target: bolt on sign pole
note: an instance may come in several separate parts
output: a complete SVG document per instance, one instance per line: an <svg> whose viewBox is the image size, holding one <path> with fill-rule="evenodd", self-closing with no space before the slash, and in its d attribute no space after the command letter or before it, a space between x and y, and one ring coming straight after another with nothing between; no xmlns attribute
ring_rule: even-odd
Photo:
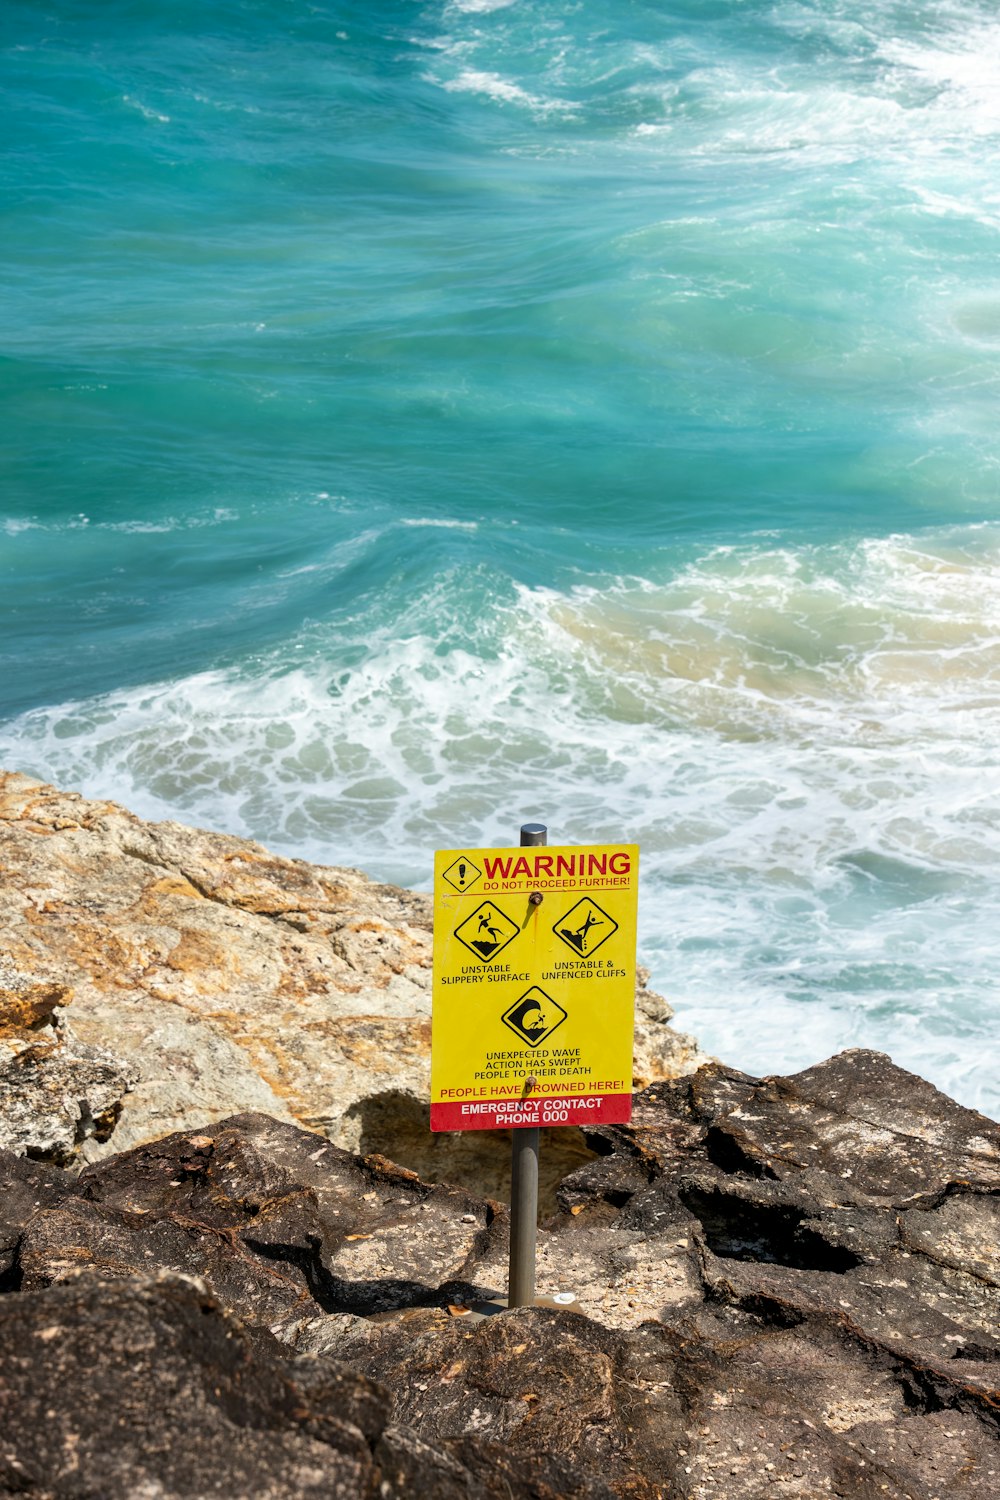
<svg viewBox="0 0 1000 1500"><path fill-rule="evenodd" d="M512 1129L511 1178L511 1212L508 1299L508 1308L532 1305L535 1299L535 1271L537 1227L540 1127L524 1127ZM520 847L537 847L547 845L547 827L539 823L523 824L520 831ZM529 1078L525 1085L525 1094L529 1094L535 1080Z"/></svg>

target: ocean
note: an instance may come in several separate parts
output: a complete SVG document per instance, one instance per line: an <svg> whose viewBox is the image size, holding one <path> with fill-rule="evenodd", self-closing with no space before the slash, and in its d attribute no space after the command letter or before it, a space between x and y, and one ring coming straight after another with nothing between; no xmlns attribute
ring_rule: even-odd
<svg viewBox="0 0 1000 1500"><path fill-rule="evenodd" d="M540 818L554 843L636 841L643 850L639 958L705 1049L750 1072L790 1072L850 1046L880 1048L967 1104L998 1113L996 1018L1000 992L1000 89L1000 18L983 0L27 0L6 0L0 15L3 208L0 764L164 817L254 837L281 851L428 889L434 849L516 843L520 823Z"/></svg>

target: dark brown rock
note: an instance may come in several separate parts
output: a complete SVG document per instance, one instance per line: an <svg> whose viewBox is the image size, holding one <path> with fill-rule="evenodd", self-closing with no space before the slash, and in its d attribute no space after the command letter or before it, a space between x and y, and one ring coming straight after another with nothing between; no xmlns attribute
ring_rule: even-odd
<svg viewBox="0 0 1000 1500"><path fill-rule="evenodd" d="M21 1287L20 1251L25 1228L42 1208L57 1206L72 1187L71 1181L63 1172L0 1149L0 1293L16 1290Z"/></svg>
<svg viewBox="0 0 1000 1500"><path fill-rule="evenodd" d="M405 1426L386 1427L388 1394L337 1360L290 1356L261 1330L251 1330L223 1309L199 1281L163 1273L155 1278L108 1282L92 1276L0 1301L0 1498L26 1500L132 1500L147 1496L162 1500L246 1500L303 1500L310 1496L330 1500L509 1500L512 1495L531 1500L612 1500L613 1493L600 1479L546 1454L516 1453L467 1433L453 1440L445 1432L427 1441Z"/></svg>
<svg viewBox="0 0 1000 1500"><path fill-rule="evenodd" d="M502 1252L495 1208L459 1189L424 1184L413 1174L378 1157L359 1159L308 1133L265 1116L245 1115L214 1125L203 1134L178 1134L108 1159L85 1170L60 1199L30 1216L19 1250L21 1284L26 1290L50 1285L85 1271L106 1278L148 1274L153 1267L203 1278L216 1296L246 1319L280 1333L287 1322L330 1312L360 1314L442 1300L445 1286L475 1291L471 1279Z"/></svg>
<svg viewBox="0 0 1000 1500"><path fill-rule="evenodd" d="M714 1065L702 1069L690 1084L660 1085L646 1092L651 1102L665 1095L686 1100L687 1113L707 1126L707 1150L719 1168L779 1179L817 1177L836 1198L852 1188L871 1199L896 1203L938 1192L952 1182L995 1182L1000 1165L1000 1132L994 1123L954 1102L924 1080L902 1070L884 1055L855 1049L788 1078L751 1079Z"/></svg>
<svg viewBox="0 0 1000 1500"><path fill-rule="evenodd" d="M351 1499L373 1493L377 1472L371 1450L384 1425L385 1399L364 1378L328 1364L297 1381L294 1364L263 1355L236 1321L197 1282L168 1277L113 1285L88 1277L47 1291L6 1298L0 1305L0 1494L33 1496L179 1497L211 1496L283 1500L309 1496Z"/></svg>
<svg viewBox="0 0 1000 1500"><path fill-rule="evenodd" d="M573 1290L582 1312L527 1308L477 1320L459 1300L502 1291L506 1272L506 1210L461 1190L431 1186L379 1156L355 1157L306 1132L260 1115L243 1115L97 1162L78 1177L24 1163L6 1167L9 1187L0 1217L9 1337L7 1492L62 1499L239 1494L248 1452L257 1455L261 1495L322 1492L350 1482L358 1495L497 1500L674 1500L826 1500L993 1500L1000 1491L1000 1131L875 1054L851 1052L791 1078L756 1080L716 1065L638 1096L633 1124L591 1131L593 1157L561 1182L558 1211L539 1231L539 1291ZM144 1375L138 1387L86 1404L99 1336L75 1332L54 1380L47 1341L31 1329L66 1326L63 1306L118 1350L135 1346ZM211 1489L204 1464L173 1454L182 1417L196 1435L195 1456L215 1444L221 1462ZM191 1296L210 1310L199 1315L239 1360L226 1367L215 1345L197 1343ZM96 1435L102 1413L115 1430L105 1455ZM55 1418L38 1417L43 1387ZM29 1348L43 1373L26 1371Z"/></svg>

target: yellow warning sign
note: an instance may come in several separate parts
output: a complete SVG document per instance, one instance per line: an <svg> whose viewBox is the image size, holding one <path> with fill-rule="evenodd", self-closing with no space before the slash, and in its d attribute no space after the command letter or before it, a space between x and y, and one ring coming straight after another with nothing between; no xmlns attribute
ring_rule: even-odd
<svg viewBox="0 0 1000 1500"><path fill-rule="evenodd" d="M438 851L435 857L434 916L434 979L431 1129L452 1130L624 1122L630 1119L634 1014L638 846L615 845Z"/></svg>

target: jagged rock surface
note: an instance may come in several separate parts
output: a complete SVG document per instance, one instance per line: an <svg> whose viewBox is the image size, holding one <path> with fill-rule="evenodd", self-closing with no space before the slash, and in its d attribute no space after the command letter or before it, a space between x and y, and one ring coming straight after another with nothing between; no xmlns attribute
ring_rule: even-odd
<svg viewBox="0 0 1000 1500"><path fill-rule="evenodd" d="M511 1495L611 1500L603 1484L563 1483L563 1467L552 1459L534 1465L473 1438L429 1445L391 1426L388 1392L337 1361L285 1355L221 1307L198 1281L166 1275L119 1284L87 1279L0 1303L0 1338L4 1375L0 1406L5 1421L0 1442L0 1495L5 1500L50 1500L100 1496L100 1500L335 1500L457 1499L508 1500Z"/></svg>
<svg viewBox="0 0 1000 1500"><path fill-rule="evenodd" d="M394 1157L434 1178L500 1185L505 1165L500 1141L487 1156L466 1139L427 1133L430 1027L431 909L429 897L371 881L357 871L280 858L253 842L167 823L148 823L112 803L88 800L13 774L0 774L0 961L16 986L58 989L73 1008L63 1026L63 1070L101 1059L118 1071L106 1080L107 1103L87 1106L101 1127L88 1133L62 1118L52 1129L55 1160L80 1143L83 1160L237 1112L255 1110L320 1131L341 1146L367 1151L390 1148ZM641 985L637 998L636 1086L691 1070L704 1060L691 1039L670 1030L668 1003ZM587 1156L577 1132L562 1132L554 1149L561 1173ZM33 1117L44 1120L45 1075L55 1064L40 1058ZM72 1097L73 1089L53 1074L52 1097ZM120 1110L113 1143L105 1139Z"/></svg>
<svg viewBox="0 0 1000 1500"><path fill-rule="evenodd" d="M0 960L0 1147L17 1153L61 1163L72 1161L83 1141L105 1142L115 1128L126 1094L137 1076L133 1067L104 1048L79 1042L57 1011L71 1000L67 987L57 982L31 980Z"/></svg>
<svg viewBox="0 0 1000 1500"><path fill-rule="evenodd" d="M36 1290L85 1272L107 1277L147 1273L150 1266L201 1277L216 1296L248 1320L290 1340L305 1317L325 1312L363 1314L439 1301L448 1285L471 1289L470 1275L498 1258L503 1229L495 1220L499 1208L456 1188L429 1185L381 1157L359 1158L296 1128L261 1115L243 1115L207 1128L205 1134L178 1134L86 1168L58 1203L32 1213L17 1250L21 1289Z"/></svg>
<svg viewBox="0 0 1000 1500"><path fill-rule="evenodd" d="M874 1053L853 1052L789 1078L754 1079L716 1065L641 1094L632 1125L596 1128L590 1142L601 1153L562 1181L557 1211L540 1232L539 1291L574 1290L583 1313L530 1308L478 1320L464 1308L505 1285L507 1209L458 1189L431 1186L379 1157L358 1158L284 1122L247 1114L97 1162L77 1177L5 1154L0 1161L0 1461L0 1494L51 1500L240 1494L252 1458L261 1495L344 1494L602 1500L762 1500L775 1495L800 1500L993 1500L1000 1491L1000 1129Z"/></svg>

